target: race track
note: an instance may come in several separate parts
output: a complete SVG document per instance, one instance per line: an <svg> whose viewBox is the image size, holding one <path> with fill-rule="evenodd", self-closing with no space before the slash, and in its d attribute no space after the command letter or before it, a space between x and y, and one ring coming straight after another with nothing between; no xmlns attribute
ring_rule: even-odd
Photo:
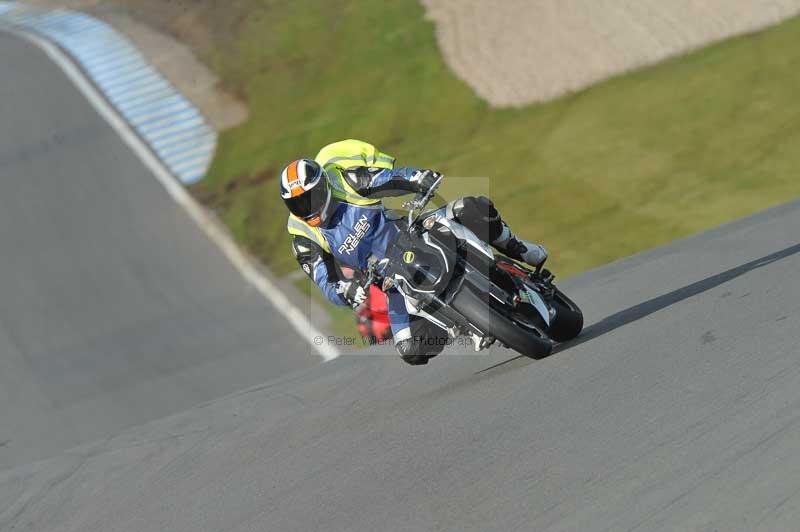
<svg viewBox="0 0 800 532"><path fill-rule="evenodd" d="M272 378L287 371L316 364L320 359L305 345L286 332L292 328L242 277L80 94L56 65L32 44L0 32L0 67L4 71L0 92L0 308L0 469L42 458L119 431Z"/></svg>
<svg viewBox="0 0 800 532"><path fill-rule="evenodd" d="M585 308L589 325L582 340L542 361L515 358L500 348L487 356L444 355L426 368L406 367L394 356L346 357L142 427L40 464L18 468L0 476L0 529L50 531L283 531L450 530L454 531L795 530L800 518L800 249L800 203L793 203L589 273L564 285Z"/></svg>
<svg viewBox="0 0 800 532"><path fill-rule="evenodd" d="M542 361L516 358L501 348L482 356L462 356L454 349L421 369L406 366L395 356L348 356L320 365L42 461L0 473L0 531L311 531L552 531L797 530L800 508L800 203L792 203L586 274L562 285L584 308L588 325L583 338ZM121 375L154 383L167 360L176 365L186 360L171 331L189 329L204 339L191 344L212 361L202 370L210 380L229 368L217 363L208 341L220 341L195 324L214 329L242 328L223 350L235 359L244 343L246 352L264 354L258 342L271 328L248 312L229 313L206 303L234 298L247 309L261 304L248 296L222 260L138 168L133 158L66 87L60 77L30 48L5 38L0 42L3 58L26 57L17 80L32 79L14 105L13 139L25 135L31 145L14 158L4 151L3 235L4 249L17 249L10 262L3 257L3 318L4 350L24 346L11 358L13 374L1 371L3 394L15 382L36 382L30 402L66 401L73 416L79 409L82 398L87 366L102 360L93 389L108 398ZM60 313L40 311L44 294L67 311L71 331L89 323L107 335L71 337ZM167 343L174 358L156 357L167 348L146 350L134 340L161 320L169 324L152 336L155 347ZM37 416L59 418L49 409L14 412L19 427ZM179 260L188 255L204 265L198 273ZM209 287L205 277L210 270L228 280ZM106 321L130 318L131 327L118 330ZM49 200L85 208L47 209ZM158 265L140 263L145 248ZM33 329L53 331L46 343ZM131 286L122 305L118 286ZM273 346L268 353L277 357L287 345ZM2 103L13 96L4 83ZM9 167L26 178L11 180ZM109 160L118 171L105 175ZM76 423L74 439L84 439ZM37 361L46 352L60 355ZM89 279L79 273L94 268Z"/></svg>

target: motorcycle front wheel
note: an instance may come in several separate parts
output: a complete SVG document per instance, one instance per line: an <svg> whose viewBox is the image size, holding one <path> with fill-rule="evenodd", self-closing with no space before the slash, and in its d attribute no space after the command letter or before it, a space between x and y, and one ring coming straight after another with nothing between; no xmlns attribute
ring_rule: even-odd
<svg viewBox="0 0 800 532"><path fill-rule="evenodd" d="M548 335L554 340L558 342L564 342L572 339L578 336L582 330L583 326L583 315L579 307L561 291L557 289L554 299L553 305L556 310L556 315L548 330Z"/></svg>

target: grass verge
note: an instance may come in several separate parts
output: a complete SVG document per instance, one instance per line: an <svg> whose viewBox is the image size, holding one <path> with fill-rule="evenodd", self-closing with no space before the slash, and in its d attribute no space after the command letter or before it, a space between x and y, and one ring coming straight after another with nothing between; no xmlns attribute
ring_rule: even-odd
<svg viewBox="0 0 800 532"><path fill-rule="evenodd" d="M379 5L365 0L298 0L292 1L236 0L220 8L207 1L192 20L214 27L200 53L231 89L244 96L252 110L249 122L222 135L218 155L208 176L193 192L217 211L239 241L280 275L295 268L284 226L286 214L277 193L276 174L284 163L299 156L313 156L322 145L343 138L359 138L372 142L404 164L435 168L453 176L487 176L490 194L505 219L524 237L545 243L551 253L552 269L567 276L794 198L800 191L796 170L800 164L800 105L800 18L760 33L741 37L606 82L553 102L519 109L492 110L447 70L437 48L433 29L416 0L400 0ZM459 182L459 195L473 193L468 181Z"/></svg>

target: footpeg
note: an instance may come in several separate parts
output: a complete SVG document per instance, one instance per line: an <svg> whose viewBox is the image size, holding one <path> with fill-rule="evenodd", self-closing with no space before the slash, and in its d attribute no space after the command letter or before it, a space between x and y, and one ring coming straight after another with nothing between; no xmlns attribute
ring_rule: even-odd
<svg viewBox="0 0 800 532"><path fill-rule="evenodd" d="M471 333L470 336L473 342L475 352L478 352L488 348L495 343L496 339L490 336L481 337L474 333Z"/></svg>

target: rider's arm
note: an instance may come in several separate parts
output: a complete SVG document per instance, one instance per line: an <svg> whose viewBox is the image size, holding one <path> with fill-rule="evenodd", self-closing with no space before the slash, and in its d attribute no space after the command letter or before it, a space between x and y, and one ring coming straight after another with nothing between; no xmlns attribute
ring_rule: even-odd
<svg viewBox="0 0 800 532"><path fill-rule="evenodd" d="M415 175L419 174L420 169L407 167L387 169L368 167L353 167L344 170L343 174L348 183L358 194L364 197L375 198L398 196L420 192L421 186L419 182L412 180Z"/></svg>
<svg viewBox="0 0 800 532"><path fill-rule="evenodd" d="M295 236L292 243L294 255L304 272L316 283L327 299L339 306L346 306L347 302L337 291L337 283L339 279L333 261L333 257L322 249L318 244L307 238L300 236Z"/></svg>

